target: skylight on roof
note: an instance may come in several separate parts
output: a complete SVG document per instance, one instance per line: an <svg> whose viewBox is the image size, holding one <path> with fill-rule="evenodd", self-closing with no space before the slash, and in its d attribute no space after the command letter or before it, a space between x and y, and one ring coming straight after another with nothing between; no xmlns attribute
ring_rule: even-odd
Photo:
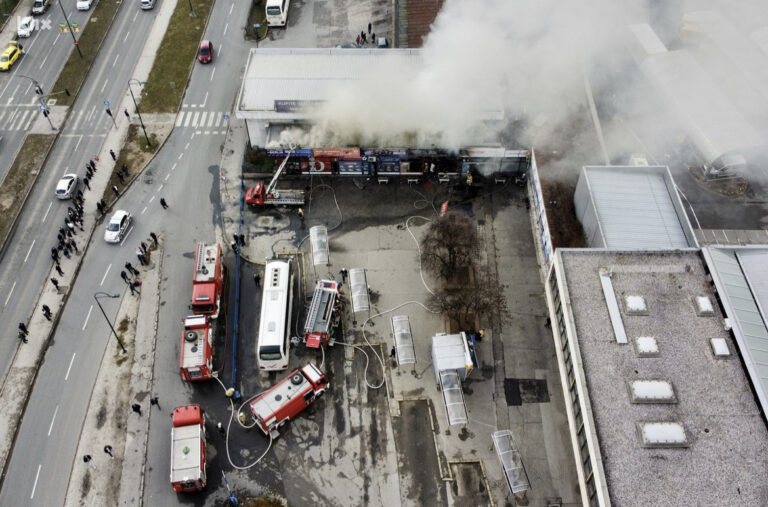
<svg viewBox="0 0 768 507"><path fill-rule="evenodd" d="M639 356L644 357L651 357L658 356L659 352L659 348L655 337L649 336L642 336L635 339L635 347L637 352Z"/></svg>
<svg viewBox="0 0 768 507"><path fill-rule="evenodd" d="M662 380L638 380L630 382L630 389L631 401L634 403L676 403L677 399L672 385L670 382Z"/></svg>
<svg viewBox="0 0 768 507"><path fill-rule="evenodd" d="M689 444L685 430L681 423L673 422L654 422L650 423L638 423L638 429L641 442L644 447L656 448L679 447L688 447Z"/></svg>
<svg viewBox="0 0 768 507"><path fill-rule="evenodd" d="M710 342L713 354L717 357L722 358L730 356L730 351L727 342L724 338L711 338Z"/></svg>
<svg viewBox="0 0 768 507"><path fill-rule="evenodd" d="M639 295L626 295L625 298L625 306L627 314L642 315L646 315L648 311L646 303L644 297Z"/></svg>
<svg viewBox="0 0 768 507"><path fill-rule="evenodd" d="M702 316L714 316L714 307L711 300L708 296L698 296L694 298L697 315Z"/></svg>

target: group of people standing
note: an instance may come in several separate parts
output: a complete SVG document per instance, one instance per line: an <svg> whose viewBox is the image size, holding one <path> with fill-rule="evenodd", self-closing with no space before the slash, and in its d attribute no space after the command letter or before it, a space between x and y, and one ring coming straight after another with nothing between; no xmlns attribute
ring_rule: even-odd
<svg viewBox="0 0 768 507"><path fill-rule="evenodd" d="M359 46L367 44L369 42L375 45L376 43L376 37L375 33L372 33L372 25L369 21L367 28L367 33L363 30L358 34L356 38L356 42Z"/></svg>

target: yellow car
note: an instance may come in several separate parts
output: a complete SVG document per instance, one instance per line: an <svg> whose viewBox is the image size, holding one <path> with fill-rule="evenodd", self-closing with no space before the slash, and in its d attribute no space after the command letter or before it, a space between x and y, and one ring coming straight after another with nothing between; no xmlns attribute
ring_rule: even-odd
<svg viewBox="0 0 768 507"><path fill-rule="evenodd" d="M9 71L14 64L20 57L22 53L22 46L16 41L10 41L8 47L4 50L0 56L0 71Z"/></svg>

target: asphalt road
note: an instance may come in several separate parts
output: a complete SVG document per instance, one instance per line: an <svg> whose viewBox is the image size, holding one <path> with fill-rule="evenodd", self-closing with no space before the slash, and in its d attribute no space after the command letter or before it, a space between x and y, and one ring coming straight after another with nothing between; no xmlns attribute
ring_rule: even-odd
<svg viewBox="0 0 768 507"><path fill-rule="evenodd" d="M136 261L135 247L106 245L101 238L102 230L98 229L59 323L53 343L47 352L24 416L0 495L0 505L62 505L86 408L106 345L110 342L109 329L94 303L92 295L98 291L121 293L126 289L117 269L127 260ZM53 190L61 174L68 172L84 173L85 163L98 152L112 123L103 111L104 99L117 104L126 91L127 83L155 16L153 11L140 11L134 2L121 7L88 79L36 185L19 219L19 224L0 267L0 284L8 295L2 314L1 328L5 336L15 336L16 324L28 317L51 268L50 247L56 243L56 234L63 221L68 203L53 198ZM120 205L131 211L140 210L141 187L135 187ZM4 340L0 345L4 372L13 354L14 340ZM136 212L138 224L128 241L146 237L149 231ZM104 304L109 318L114 318L118 306L107 299ZM86 210L93 206L86 191ZM83 246L82 233L75 238Z"/></svg>
<svg viewBox="0 0 768 507"><path fill-rule="evenodd" d="M3 139L0 149L0 181L4 178L15 158L28 130L39 113L39 102L31 79L25 79L19 76L27 76L37 81L47 95L59 90L51 90L73 47L73 42L69 33L60 33L59 24L64 22L64 17L59 6L54 3L45 14L34 18L38 23L38 27L29 38L19 39L25 53L12 68L10 72L0 75L0 135ZM86 11L75 11L75 2L69 2L70 7L65 7L70 23L78 24L81 28L85 26L93 9ZM5 29L15 33L17 25L13 19Z"/></svg>

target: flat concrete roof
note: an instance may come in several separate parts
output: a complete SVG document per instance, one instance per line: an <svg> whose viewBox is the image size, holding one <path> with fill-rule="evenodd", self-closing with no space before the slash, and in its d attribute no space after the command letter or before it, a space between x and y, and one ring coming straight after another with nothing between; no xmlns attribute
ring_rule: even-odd
<svg viewBox="0 0 768 507"><path fill-rule="evenodd" d="M730 332L724 331L723 320L701 256L698 251L616 252L559 249L559 253L568 290L573 318L609 495L614 505L765 505L768 501L768 432ZM687 446L673 448L643 447L637 425L647 422L677 422L684 426ZM637 380L665 380L672 384L677 402L673 403L631 403L629 383ZM616 342L599 274L601 268L608 269L629 343L622 346ZM652 357L641 357L635 346L636 337L653 336L658 343L659 353ZM647 310L636 315L628 314L625 296L643 296ZM715 358L710 343L711 338L723 338L732 354L725 358ZM714 309L713 315L699 316L694 297L708 296Z"/></svg>

